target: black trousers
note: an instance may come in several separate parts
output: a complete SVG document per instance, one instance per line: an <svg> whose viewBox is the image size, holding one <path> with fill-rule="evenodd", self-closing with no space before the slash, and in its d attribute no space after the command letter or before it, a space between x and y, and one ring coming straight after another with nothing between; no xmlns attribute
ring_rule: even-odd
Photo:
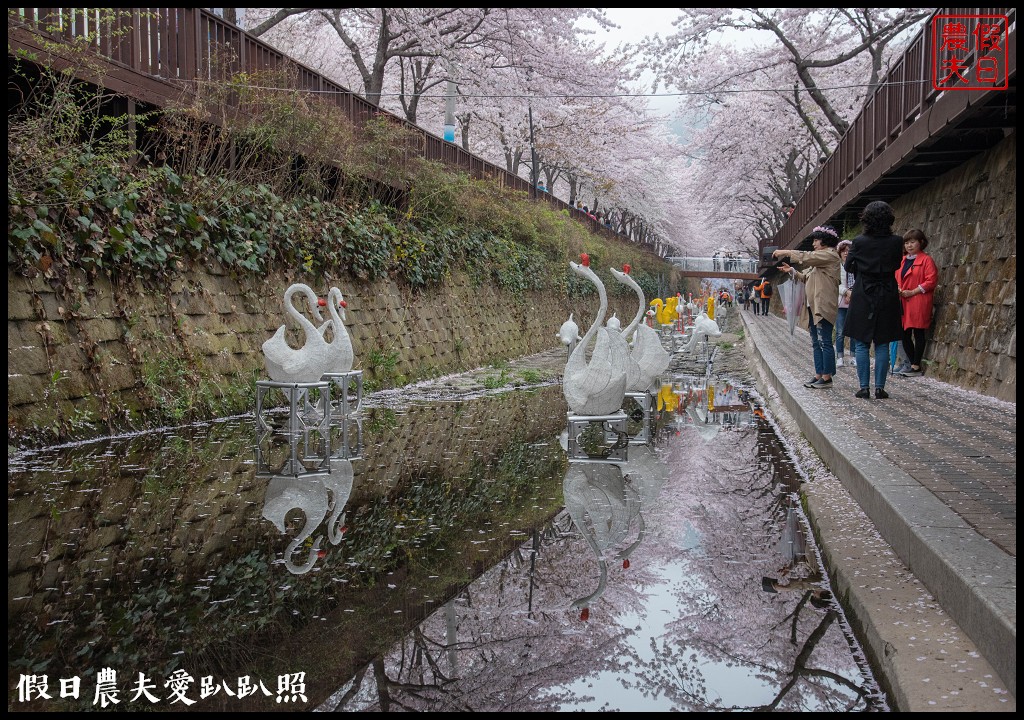
<svg viewBox="0 0 1024 720"><path fill-rule="evenodd" d="M922 363L926 340L927 329L910 328L904 329L902 342L904 350L911 364L915 367L920 368Z"/></svg>

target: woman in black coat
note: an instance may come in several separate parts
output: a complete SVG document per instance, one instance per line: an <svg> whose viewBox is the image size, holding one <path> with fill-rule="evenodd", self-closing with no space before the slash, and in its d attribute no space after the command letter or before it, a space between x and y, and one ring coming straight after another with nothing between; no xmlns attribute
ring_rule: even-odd
<svg viewBox="0 0 1024 720"><path fill-rule="evenodd" d="M853 289L843 334L853 340L860 388L855 395L859 398L870 398L870 344L875 344L875 397L880 400L889 397L884 388L889 369L889 343L902 337L901 303L895 273L901 266L903 254L903 239L891 232L895 216L891 207L883 201L873 201L866 206L861 215L865 232L854 239L843 268L858 277Z"/></svg>

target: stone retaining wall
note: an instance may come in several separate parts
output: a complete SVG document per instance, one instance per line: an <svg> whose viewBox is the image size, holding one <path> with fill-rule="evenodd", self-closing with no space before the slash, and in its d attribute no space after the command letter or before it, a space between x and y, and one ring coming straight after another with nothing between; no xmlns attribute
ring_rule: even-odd
<svg viewBox="0 0 1024 720"><path fill-rule="evenodd" d="M596 294L576 303L553 291L513 295L490 285L475 286L466 275L456 275L438 288L416 293L395 282L355 283L282 276L261 281L235 278L215 268L183 275L164 290L151 290L136 282L120 287L103 278L72 277L58 293L43 276L30 279L9 273L8 307L9 377L9 437L85 437L142 426L142 415L157 409L172 417L185 395L205 392L236 412L252 407L247 400L256 380L266 377L261 346L285 320L283 292L293 282L305 282L323 297L332 283L341 287L348 305L346 323L355 350L355 369L364 369L366 380L378 386L391 386L535 353L558 345L556 332L571 311L584 329L596 314ZM637 309L634 293L611 296L609 317L614 310L626 325Z"/></svg>
<svg viewBox="0 0 1024 720"><path fill-rule="evenodd" d="M912 228L920 228L930 240L927 250L939 268L939 284L935 294L935 313L924 358L926 376L1015 403L1016 333L1016 134L1011 134L998 146L891 203L896 215L895 232L901 235ZM800 326L807 328L807 311L802 312ZM773 301L773 312L781 313L781 302Z"/></svg>
<svg viewBox="0 0 1024 720"><path fill-rule="evenodd" d="M895 231L901 233L919 227L929 239L927 251L939 268L939 285L935 295L935 316L925 356L926 375L1008 401L1016 401L1016 137L1014 132L995 148L892 203L897 218Z"/></svg>

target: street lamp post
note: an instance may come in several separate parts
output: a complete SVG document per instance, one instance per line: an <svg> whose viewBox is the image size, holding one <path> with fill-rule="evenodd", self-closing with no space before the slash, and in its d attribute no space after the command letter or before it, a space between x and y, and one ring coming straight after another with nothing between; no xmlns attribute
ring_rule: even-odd
<svg viewBox="0 0 1024 720"><path fill-rule="evenodd" d="M449 61L448 68L448 72L449 78L447 82L447 89L445 119L443 134L443 139L448 142L454 143L455 139L455 83L453 79L453 66Z"/></svg>

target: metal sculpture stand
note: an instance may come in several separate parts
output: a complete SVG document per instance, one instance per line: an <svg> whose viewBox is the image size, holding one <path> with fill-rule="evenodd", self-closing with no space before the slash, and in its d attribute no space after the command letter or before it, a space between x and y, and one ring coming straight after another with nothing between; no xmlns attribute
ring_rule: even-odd
<svg viewBox="0 0 1024 720"><path fill-rule="evenodd" d="M652 396L647 391L637 393L626 393L624 406L630 426L627 432L629 436L629 444L645 444L651 439ZM640 425L639 429L629 432L638 425Z"/></svg>
<svg viewBox="0 0 1024 720"><path fill-rule="evenodd" d="M280 391L288 401L289 413L287 428L283 431L291 435L301 434L315 429L326 435L331 419L330 382L293 383L259 380L256 384L256 419L258 432L273 432L274 428L268 421L268 410L265 406L268 393L272 393L276 390Z"/></svg>
<svg viewBox="0 0 1024 720"><path fill-rule="evenodd" d="M629 436L627 432L627 415L621 411L611 415L567 415L567 454L570 461L601 462L624 461L628 459ZM595 452L589 452L580 437L588 430L592 433L599 433L602 437L601 447Z"/></svg>
<svg viewBox="0 0 1024 720"><path fill-rule="evenodd" d="M329 442L326 437L318 436L313 430L302 433L288 434L275 434L268 432L258 433L255 449L256 471L256 478L288 477L312 479L326 475L330 469ZM288 443L288 455L279 467L280 456L274 459L274 436L286 438Z"/></svg>
<svg viewBox="0 0 1024 720"><path fill-rule="evenodd" d="M362 433L362 419L358 417L347 417L339 421L335 421L331 426L330 443L331 459L354 460L362 459L363 444Z"/></svg>
<svg viewBox="0 0 1024 720"><path fill-rule="evenodd" d="M335 394L336 400L331 404L332 416L335 420L357 413L361 406L363 391L363 370L355 370L344 373L327 373L323 375L322 381L331 382L338 389Z"/></svg>

